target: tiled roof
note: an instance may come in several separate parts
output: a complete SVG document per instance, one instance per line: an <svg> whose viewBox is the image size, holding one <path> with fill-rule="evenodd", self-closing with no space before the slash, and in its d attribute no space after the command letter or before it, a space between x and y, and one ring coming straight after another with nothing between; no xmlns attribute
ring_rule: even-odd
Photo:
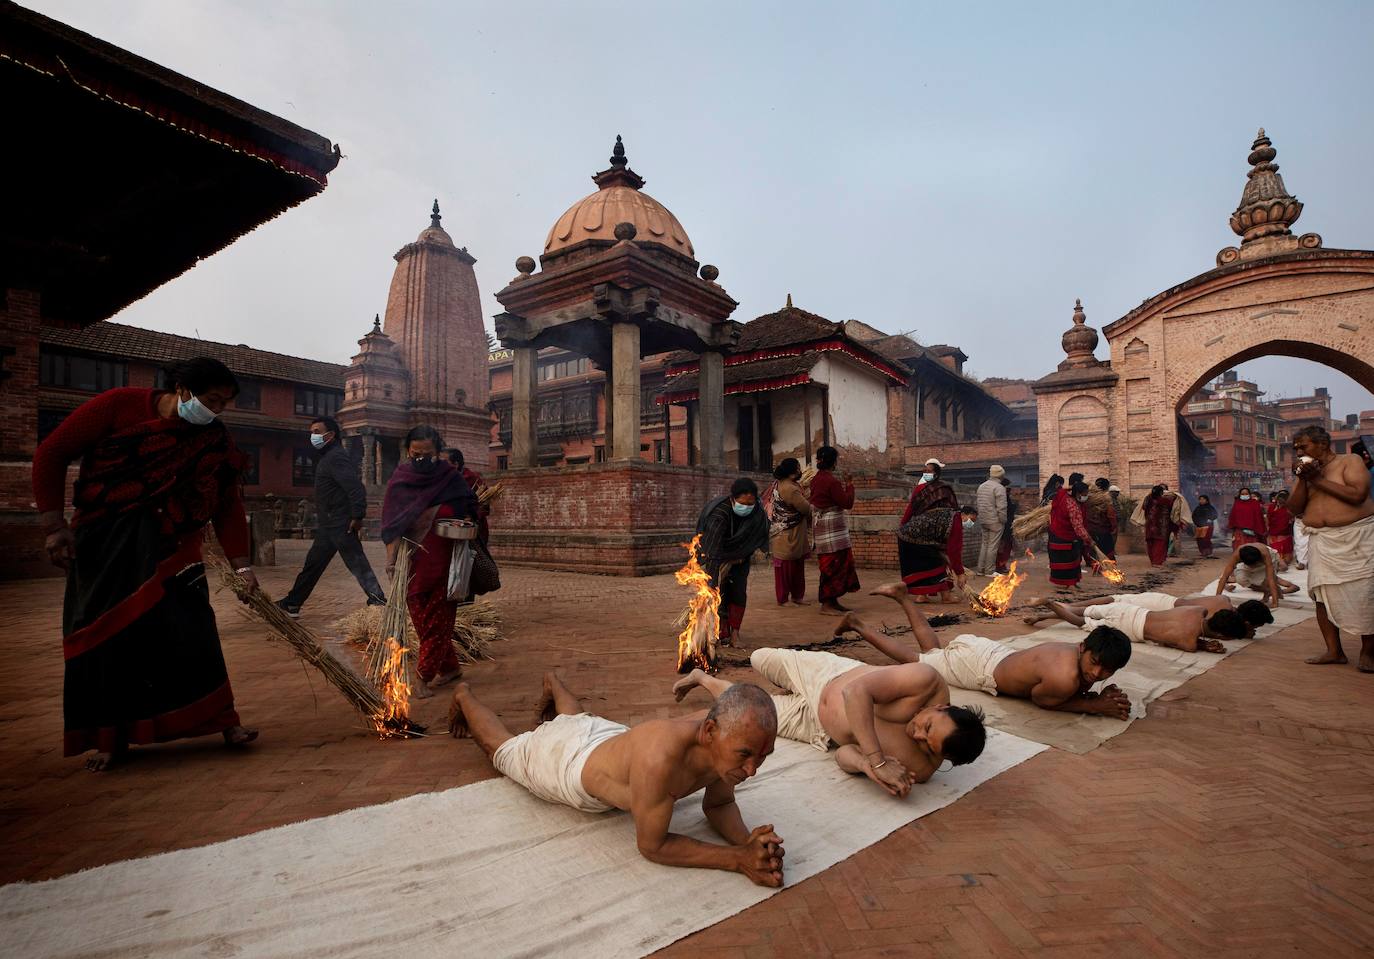
<svg viewBox="0 0 1374 959"><path fill-rule="evenodd" d="M222 361L237 375L258 379L284 381L339 390L343 389L346 366L255 349L244 345L232 345L103 321L78 330L47 327L40 327L40 344L101 355L140 360L161 365L198 356L208 356Z"/></svg>
<svg viewBox="0 0 1374 959"><path fill-rule="evenodd" d="M724 367L724 384L728 386L746 382L779 379L808 372L819 362L823 355L819 353L809 353L801 356L785 357ZM660 393L668 394L693 391L699 389L699 374L695 371L667 379Z"/></svg>

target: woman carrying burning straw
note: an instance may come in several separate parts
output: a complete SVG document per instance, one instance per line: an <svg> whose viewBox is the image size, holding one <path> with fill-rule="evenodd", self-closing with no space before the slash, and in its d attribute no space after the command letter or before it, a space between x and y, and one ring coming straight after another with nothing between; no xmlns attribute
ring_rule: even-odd
<svg viewBox="0 0 1374 959"><path fill-rule="evenodd" d="M431 426L417 426L408 431L403 446L405 456L388 482L383 505L381 535L387 549L387 573L393 576L402 538L418 544L406 593L409 612L421 645L415 671L424 685L415 694L422 698L433 695L428 687L446 684L461 676L462 668L452 643L458 601L447 598L447 577L455 540L440 537L436 530L439 519L477 519L477 500L457 467L439 457L443 444L440 434Z"/></svg>
<svg viewBox="0 0 1374 959"><path fill-rule="evenodd" d="M1053 493L1048 528L1049 581L1060 589L1075 589L1081 580L1084 549L1089 547L1092 540L1084 522L1083 505L1087 499L1090 487L1078 478L1069 489L1061 488Z"/></svg>
<svg viewBox="0 0 1374 959"><path fill-rule="evenodd" d="M800 486L801 467L797 458L789 457L782 460L774 471L775 482L764 496L769 520L769 547L773 560L776 599L780 607L790 601L797 605L804 605L805 581L805 560L809 553L809 536L812 508Z"/></svg>
<svg viewBox="0 0 1374 959"><path fill-rule="evenodd" d="M951 590L964 587L966 576L962 563L963 541L963 526L959 516L960 504L951 486L939 479L944 465L937 459L931 458L926 461L921 481L913 490L910 500L901 520L902 527L923 517L939 521L938 537L918 537L919 541L898 536L899 562L903 581L916 602L951 602ZM949 575L951 565L955 574L952 580Z"/></svg>
<svg viewBox="0 0 1374 959"><path fill-rule="evenodd" d="M250 538L239 485L246 460L217 417L240 390L235 376L218 360L198 357L168 369L172 391L126 388L108 390L77 408L36 450L32 483L52 562L69 571L63 612L65 756L96 750L86 767L96 772L110 767L130 746L219 733L228 745L239 746L255 740L257 731L240 726L210 603L202 555L203 527L212 523L232 566L250 591L258 587L250 563ZM69 528L63 514L67 465L79 456L83 459L74 494L75 515Z"/></svg>
<svg viewBox="0 0 1374 959"><path fill-rule="evenodd" d="M810 502L814 512L814 541L820 574L818 592L823 612L840 616L849 610L840 603L840 596L860 590L860 585L854 560L845 511L854 508L855 488L851 477L847 473L842 481L836 478L833 471L838 461L838 451L829 445L817 449L816 461L817 471L810 484Z"/></svg>
<svg viewBox="0 0 1374 959"><path fill-rule="evenodd" d="M718 612L721 645L730 645L738 635L745 614L750 560L754 552L767 547L769 539L769 525L763 509L759 508L757 486L751 479L740 477L734 481L729 494L710 500L699 516L696 529L698 534L697 561L711 577L710 586L721 594Z"/></svg>

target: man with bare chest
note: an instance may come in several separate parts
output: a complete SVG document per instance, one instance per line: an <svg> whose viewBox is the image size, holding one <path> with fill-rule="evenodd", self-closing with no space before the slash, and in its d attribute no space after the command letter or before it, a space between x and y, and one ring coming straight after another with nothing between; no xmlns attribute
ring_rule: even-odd
<svg viewBox="0 0 1374 959"><path fill-rule="evenodd" d="M1119 630L1109 626L1097 626L1081 643L1047 642L1023 651L984 637L962 634L944 643L910 600L901 584L889 584L872 592L897 601L906 614L919 647L915 650L880 634L862 634L864 639L897 662L918 662L932 666L950 686L1027 699L1045 709L1129 719L1131 706L1128 696L1113 684L1095 693L1092 686L1107 679L1130 661L1130 640Z"/></svg>
<svg viewBox="0 0 1374 959"><path fill-rule="evenodd" d="M1224 597L1210 597L1213 603L1225 603L1210 613L1207 605L1192 604L1160 608L1163 602L1150 605L1129 602L1124 597L1073 605L1051 600L1037 600L1032 603L1043 607L1049 612L1026 617L1026 622L1033 625L1047 619L1058 619L1089 630L1105 625L1119 629L1133 642L1148 642L1192 652L1201 651L1223 654L1227 651L1219 639L1241 639L1253 634L1253 630ZM1166 594L1153 594L1171 600Z"/></svg>
<svg viewBox="0 0 1374 959"><path fill-rule="evenodd" d="M837 743L836 762L846 772L865 775L896 798L905 797L914 784L928 781L946 758L956 766L971 762L981 754L986 736L980 711L949 704L948 686L933 668L917 663L878 667L825 652L764 648L751 654L751 665L770 681L791 693L773 698L778 720L778 735L824 750ZM678 701L699 686L715 697L721 695L731 684L696 669L673 686ZM850 630L871 632L858 615L850 611L836 628L835 636Z"/></svg>
<svg viewBox="0 0 1374 959"><path fill-rule="evenodd" d="M1313 425L1297 431L1292 442L1298 459L1288 509L1301 520L1308 533L1308 591L1316 603L1316 617L1327 648L1323 654L1305 660L1311 664L1346 664L1341 636L1362 638L1358 666L1361 672L1374 672L1374 503L1370 499L1370 474L1361 456L1336 453L1331 449L1329 432Z"/></svg>
<svg viewBox="0 0 1374 959"><path fill-rule="evenodd" d="M738 684L723 690L710 710L679 719L647 721L631 729L585 712L577 698L551 673L546 673L539 715L541 724L532 731L513 736L491 709L478 701L467 683L460 683L454 693L449 716L451 734L475 739L497 770L542 799L589 812L603 812L614 808L630 812L634 819L638 849L645 858L659 864L740 872L759 886L780 887L783 881L783 842L768 824L749 830L735 801L734 789L753 776L774 748L777 723L771 697L756 685ZM675 801L703 789L702 809L706 820L726 844L705 842L669 831Z"/></svg>

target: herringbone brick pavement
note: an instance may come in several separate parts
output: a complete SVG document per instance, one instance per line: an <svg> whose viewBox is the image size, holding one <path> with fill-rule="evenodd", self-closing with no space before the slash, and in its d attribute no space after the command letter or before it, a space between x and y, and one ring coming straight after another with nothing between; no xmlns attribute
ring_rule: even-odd
<svg viewBox="0 0 1374 959"><path fill-rule="evenodd" d="M1320 643L1310 623L1261 642L1155 703L1146 719L1084 757L1049 750L825 872L664 951L671 956L1368 956L1374 939L1374 761L1374 676L1300 663ZM370 737L336 695L220 595L216 600L230 673L244 720L262 729L262 739L246 752L230 753L211 740L141 749L127 768L95 777L61 754L60 583L0 584L0 881L49 877L111 861L212 842L298 820L483 779L492 774L474 745L437 736L416 742L380 742ZM499 599L509 637L469 677L516 729L531 725L540 669L554 665L596 711L629 722L683 712L666 693L673 675L671 622L683 599L670 577L630 580L508 569ZM767 566L754 570L746 646L820 641L834 624L811 609L776 608ZM302 621L324 632L362 596L340 566L329 571ZM1174 592L1184 592L1215 574L1215 564L1178 567ZM296 568L285 564L262 576L274 596L284 591ZM865 595L854 604L896 624L895 606ZM1025 630L1006 620L978 630L992 636ZM443 702L422 704L419 718L439 723ZM282 543L283 563L299 563L303 544ZM864 570L866 586L884 578Z"/></svg>

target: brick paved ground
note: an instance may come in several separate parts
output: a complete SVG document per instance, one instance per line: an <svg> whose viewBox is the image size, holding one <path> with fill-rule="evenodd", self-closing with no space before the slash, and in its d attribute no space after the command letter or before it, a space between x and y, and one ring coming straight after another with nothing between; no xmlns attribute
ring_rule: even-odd
<svg viewBox="0 0 1374 959"><path fill-rule="evenodd" d="M1047 751L837 866L666 950L673 956L1274 955L1367 955L1374 940L1374 845L1374 679L1347 668L1312 668L1300 663L1320 643L1310 622L1253 646L1152 705L1149 716L1087 756ZM0 850L0 881L49 877L120 859L211 842L302 819L486 778L491 774L475 745L438 736L418 742L379 742L369 736L335 694L238 612L228 595L216 598L230 672L245 721L262 729L262 739L246 752L230 753L211 740L140 749L129 767L96 777L60 754L59 582L0 584ZM553 664L599 713L628 722L680 712L665 693L674 676L670 622L683 598L669 577L630 580L511 570L500 598L509 638L469 676L516 729L530 725L540 669ZM822 639L834 623L814 611L773 606L770 568L757 567L745 635L748 646ZM324 631L361 596L340 564L326 576L303 621ZM1177 567L1174 592L1200 585L1217 563ZM288 564L262 575L273 595L283 592L295 569ZM895 606L864 596L855 604L897 624ZM283 543L283 563L300 562L304 544ZM419 710L435 726L444 706L436 699ZM981 630L991 635L1025 630L1013 621ZM883 580L875 570L862 571L866 586ZM1125 563L1138 580L1140 558Z"/></svg>

